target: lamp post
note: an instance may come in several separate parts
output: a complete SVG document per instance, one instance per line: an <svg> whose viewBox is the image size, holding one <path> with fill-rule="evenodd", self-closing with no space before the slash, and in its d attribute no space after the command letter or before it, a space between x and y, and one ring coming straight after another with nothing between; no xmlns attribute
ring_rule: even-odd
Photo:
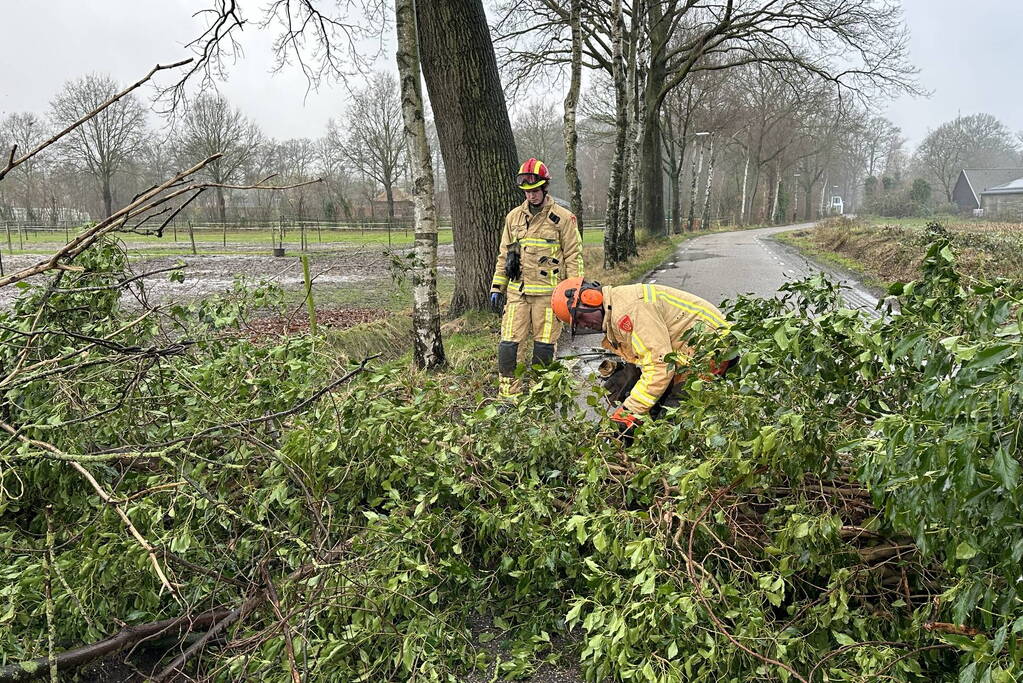
<svg viewBox="0 0 1023 683"><path fill-rule="evenodd" d="M695 214L695 206L697 199L697 192L698 176L702 170L703 156L704 151L702 138L709 135L708 131L694 133L694 137L700 141L700 149L698 158L694 155L693 160L692 175L691 194L688 219L687 228L687 232L692 232L694 228Z"/></svg>

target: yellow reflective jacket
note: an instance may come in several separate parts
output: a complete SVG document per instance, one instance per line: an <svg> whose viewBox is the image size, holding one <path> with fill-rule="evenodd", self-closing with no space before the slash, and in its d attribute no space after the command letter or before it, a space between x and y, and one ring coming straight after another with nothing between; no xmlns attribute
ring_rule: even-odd
<svg viewBox="0 0 1023 683"><path fill-rule="evenodd" d="M681 356L691 356L693 351L681 342L683 333L699 322L711 329L727 330L729 325L718 308L698 296L673 288L650 283L602 288L605 310L603 347L640 367L642 375L623 404L632 414L645 414L671 385L674 375L663 358L674 351Z"/></svg>
<svg viewBox="0 0 1023 683"><path fill-rule="evenodd" d="M500 246L492 282L492 291L503 291L507 288L525 295L550 295L562 279L583 276L583 263L582 244L575 217L570 211L559 205L548 195L540 211L534 216L530 216L527 201L507 214L501 238ZM510 282L505 272L505 268L510 248L519 250L521 261L521 279Z"/></svg>

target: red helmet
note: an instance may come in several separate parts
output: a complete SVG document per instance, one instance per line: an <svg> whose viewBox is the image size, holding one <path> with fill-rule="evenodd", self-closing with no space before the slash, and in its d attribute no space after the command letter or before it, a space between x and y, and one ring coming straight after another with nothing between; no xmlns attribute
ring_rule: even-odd
<svg viewBox="0 0 1023 683"><path fill-rule="evenodd" d="M540 188L546 185L550 179L550 174L545 164L541 161L535 158L530 158L520 166L516 179L519 189L524 190L528 190Z"/></svg>

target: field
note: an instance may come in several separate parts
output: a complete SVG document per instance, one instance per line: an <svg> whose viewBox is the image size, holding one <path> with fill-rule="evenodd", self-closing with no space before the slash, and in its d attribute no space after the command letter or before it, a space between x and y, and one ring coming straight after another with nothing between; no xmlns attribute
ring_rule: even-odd
<svg viewBox="0 0 1023 683"><path fill-rule="evenodd" d="M905 282L916 278L930 240L937 234L946 235L956 252L958 266L965 275L982 279L1000 277L1019 279L1023 276L1023 224L970 220L951 216L928 219L886 219L873 218L828 220L818 229L789 232L782 239L814 257L848 269L862 276L870 284L882 289L892 282Z"/></svg>

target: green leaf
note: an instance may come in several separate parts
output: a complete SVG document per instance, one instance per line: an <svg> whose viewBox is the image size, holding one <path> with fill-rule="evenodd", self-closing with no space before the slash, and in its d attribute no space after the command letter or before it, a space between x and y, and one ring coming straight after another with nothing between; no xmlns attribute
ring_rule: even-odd
<svg viewBox="0 0 1023 683"><path fill-rule="evenodd" d="M1020 478L1020 463L1004 448L998 448L995 452L993 460L993 471L1004 488L1011 491L1019 484Z"/></svg>
<svg viewBox="0 0 1023 683"><path fill-rule="evenodd" d="M773 337L779 348L786 350L789 348L790 342L785 330L784 326L779 326L775 331Z"/></svg>
<svg viewBox="0 0 1023 683"><path fill-rule="evenodd" d="M963 560L968 560L976 556L978 552L976 548L967 541L961 541L956 549L955 554L956 559Z"/></svg>
<svg viewBox="0 0 1023 683"><path fill-rule="evenodd" d="M850 646L855 645L857 641L851 637L844 633L840 632L835 632L834 635L835 639L840 645L845 646Z"/></svg>

